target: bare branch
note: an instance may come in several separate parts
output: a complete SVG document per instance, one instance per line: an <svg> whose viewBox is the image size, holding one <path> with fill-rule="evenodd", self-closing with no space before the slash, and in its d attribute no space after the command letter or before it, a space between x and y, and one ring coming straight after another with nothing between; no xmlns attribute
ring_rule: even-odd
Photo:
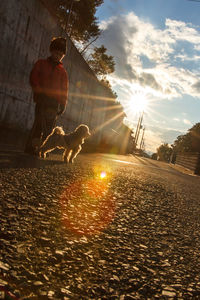
<svg viewBox="0 0 200 300"><path fill-rule="evenodd" d="M88 43L80 53L81 54L83 54L89 46L99 38L99 36L97 36L89 43Z"/></svg>

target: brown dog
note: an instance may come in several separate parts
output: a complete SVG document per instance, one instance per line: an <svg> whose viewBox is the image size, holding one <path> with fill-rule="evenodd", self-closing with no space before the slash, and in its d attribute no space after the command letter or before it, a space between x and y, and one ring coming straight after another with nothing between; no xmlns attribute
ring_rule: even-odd
<svg viewBox="0 0 200 300"><path fill-rule="evenodd" d="M81 124L72 133L66 134L65 133L62 127L55 127L51 133L46 139L41 146L40 149L39 154L40 152L40 157L46 158L46 153L50 152L57 148L61 149L65 149L64 153L63 154L64 161L68 163L73 163L73 161L78 154L81 150L82 149L81 145L83 144L85 139L89 137L91 135L89 129L87 125Z"/></svg>

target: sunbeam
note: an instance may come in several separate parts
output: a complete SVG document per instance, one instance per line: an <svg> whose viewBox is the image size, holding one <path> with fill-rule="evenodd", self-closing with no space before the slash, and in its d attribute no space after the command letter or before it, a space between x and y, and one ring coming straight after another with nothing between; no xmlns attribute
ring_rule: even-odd
<svg viewBox="0 0 200 300"><path fill-rule="evenodd" d="M89 94L77 93L71 92L70 91L69 96L73 96L81 98L94 99L98 100L107 101L115 102L115 98L109 97L98 96Z"/></svg>
<svg viewBox="0 0 200 300"><path fill-rule="evenodd" d="M94 108L94 111L105 111L118 109L122 107L121 105L113 105L115 106L110 106L104 107Z"/></svg>
<svg viewBox="0 0 200 300"><path fill-rule="evenodd" d="M94 129L94 133L95 133L103 128L115 120L119 118L124 115L124 112L123 111L119 113L109 120L106 121Z"/></svg>

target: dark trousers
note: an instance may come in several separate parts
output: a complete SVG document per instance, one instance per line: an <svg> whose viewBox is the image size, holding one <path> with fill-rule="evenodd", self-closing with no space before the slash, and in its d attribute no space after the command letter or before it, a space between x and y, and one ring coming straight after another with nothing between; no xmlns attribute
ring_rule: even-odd
<svg viewBox="0 0 200 300"><path fill-rule="evenodd" d="M35 111L35 117L34 122L27 141L25 148L25 152L35 152L50 133L55 126L57 118L58 107L58 103L54 100L55 101L49 101L45 99L43 100L45 101L41 101L37 103L36 102Z"/></svg>

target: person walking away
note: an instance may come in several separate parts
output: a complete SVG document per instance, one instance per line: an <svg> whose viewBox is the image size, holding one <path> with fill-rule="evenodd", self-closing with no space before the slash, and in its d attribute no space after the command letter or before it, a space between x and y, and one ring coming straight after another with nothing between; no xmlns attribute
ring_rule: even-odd
<svg viewBox="0 0 200 300"><path fill-rule="evenodd" d="M66 39L61 37L57 37L52 39L51 43L49 48L51 56L46 59L39 59L34 65L32 70L30 74L30 84L32 88L33 92L33 97L35 104L35 111L34 122L25 147L25 153L38 156L38 152L39 148L42 143L51 132L55 126L56 122L58 116L64 113L66 107L68 96L68 75L62 63L62 59L64 58L67 49L66 44Z"/></svg>

